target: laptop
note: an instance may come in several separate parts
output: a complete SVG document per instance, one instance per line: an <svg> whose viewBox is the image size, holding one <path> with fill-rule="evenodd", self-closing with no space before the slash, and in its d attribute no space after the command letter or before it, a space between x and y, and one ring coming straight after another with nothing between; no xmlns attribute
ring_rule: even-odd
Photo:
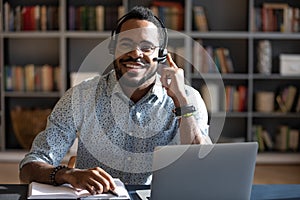
<svg viewBox="0 0 300 200"><path fill-rule="evenodd" d="M258 146L257 142L244 142L242 143L223 143L208 145L174 145L159 147L156 148L153 156L153 173L150 196L150 200L163 200L170 199L174 200L191 199L225 199L236 200L250 199ZM149 197L145 197L145 192L137 192L139 196L144 195L142 199L149 199Z"/></svg>

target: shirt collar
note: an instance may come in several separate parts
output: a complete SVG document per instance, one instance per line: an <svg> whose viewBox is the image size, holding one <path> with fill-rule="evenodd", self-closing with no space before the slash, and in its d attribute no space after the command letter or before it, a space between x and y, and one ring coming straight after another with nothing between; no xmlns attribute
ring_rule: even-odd
<svg viewBox="0 0 300 200"><path fill-rule="evenodd" d="M113 95L117 94L119 95L126 96L123 91L116 77L115 71L114 70L107 74L108 91L109 94ZM160 80L160 75L158 74L156 74L155 84L154 85L147 95L148 97L152 95L155 95L158 99L158 100L162 102L165 91L165 90L162 86L162 84Z"/></svg>

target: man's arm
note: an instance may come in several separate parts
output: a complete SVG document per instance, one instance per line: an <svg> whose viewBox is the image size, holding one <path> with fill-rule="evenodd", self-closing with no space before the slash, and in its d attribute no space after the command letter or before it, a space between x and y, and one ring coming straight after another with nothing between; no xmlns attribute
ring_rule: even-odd
<svg viewBox="0 0 300 200"><path fill-rule="evenodd" d="M69 89L59 101L54 108L48 119L47 126L45 130L37 135L32 145L32 149L31 150L20 163L20 167L19 178L22 183L39 182L49 184L57 183L58 184L68 183L78 188L87 189L92 194L106 192L110 189L115 189L115 184L111 176L99 167L88 169L64 168L59 166L63 158L73 143L76 137L77 125L80 121L80 117L74 118L73 104L75 99L79 101L80 98L74 99L73 96L73 90ZM79 122L75 121L79 118ZM82 105L79 102L78 105Z"/></svg>
<svg viewBox="0 0 300 200"><path fill-rule="evenodd" d="M102 169L98 167L90 169L63 168L57 168L47 163L39 162L31 162L24 165L20 170L20 179L22 183L29 183L34 181L49 184L54 184L60 185L66 183L70 183L73 187L78 188L86 189L92 194L107 192L110 190L115 190L116 186L112 177L106 172ZM51 175L53 176L51 179Z"/></svg>
<svg viewBox="0 0 300 200"><path fill-rule="evenodd" d="M170 67L163 69L161 76L161 80L162 84L166 89L168 94L173 100L176 108L181 108L189 105L189 101L185 90L184 73L183 69L177 67L177 66L173 61L169 53L167 57L168 64L169 62ZM192 114L188 116L181 116L179 130L180 128L180 134L181 144L211 144L212 142L207 133L201 133L201 130L195 117L194 113L190 113Z"/></svg>

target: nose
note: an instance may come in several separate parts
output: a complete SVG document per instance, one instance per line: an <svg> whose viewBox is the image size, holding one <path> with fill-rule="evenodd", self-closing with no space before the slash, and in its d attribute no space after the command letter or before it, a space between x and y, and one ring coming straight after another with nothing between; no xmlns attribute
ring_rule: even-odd
<svg viewBox="0 0 300 200"><path fill-rule="evenodd" d="M134 58L143 57L144 54L142 50L137 46L133 49L131 50L133 51L130 51L126 54Z"/></svg>

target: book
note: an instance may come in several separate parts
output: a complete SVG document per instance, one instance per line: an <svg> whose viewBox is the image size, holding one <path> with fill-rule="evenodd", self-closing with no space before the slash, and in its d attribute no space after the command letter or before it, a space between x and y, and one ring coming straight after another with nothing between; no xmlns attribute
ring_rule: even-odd
<svg viewBox="0 0 300 200"><path fill-rule="evenodd" d="M204 7L200 6L197 6L193 7L194 18L194 22L196 27L198 31L204 32L208 31L208 26L207 19Z"/></svg>
<svg viewBox="0 0 300 200"><path fill-rule="evenodd" d="M42 7L41 5L40 16L40 27L42 31L46 31L47 29L47 8L44 4Z"/></svg>
<svg viewBox="0 0 300 200"><path fill-rule="evenodd" d="M99 31L103 31L104 29L104 6L102 5L97 5L95 9L96 9L96 29Z"/></svg>
<svg viewBox="0 0 300 200"><path fill-rule="evenodd" d="M120 179L115 178L114 180L117 186L115 190L115 192L119 195L117 196L109 192L110 193L104 193L100 194L92 195L86 190L81 189L77 189L73 187L69 184L64 184L60 186L55 186L47 184L40 183L34 182L30 183L28 193L28 199L115 199L130 200L130 196L123 183Z"/></svg>
<svg viewBox="0 0 300 200"><path fill-rule="evenodd" d="M28 91L34 91L35 89L35 68L34 64L26 64L24 67L25 83L25 90Z"/></svg>
<svg viewBox="0 0 300 200"><path fill-rule="evenodd" d="M13 76L12 67L8 65L7 64L4 68L5 72L4 75L5 73L5 91L13 91Z"/></svg>
<svg viewBox="0 0 300 200"><path fill-rule="evenodd" d="M43 64L45 65L41 66L41 85L42 91L53 91L54 87L53 72L53 67L47 64Z"/></svg>

